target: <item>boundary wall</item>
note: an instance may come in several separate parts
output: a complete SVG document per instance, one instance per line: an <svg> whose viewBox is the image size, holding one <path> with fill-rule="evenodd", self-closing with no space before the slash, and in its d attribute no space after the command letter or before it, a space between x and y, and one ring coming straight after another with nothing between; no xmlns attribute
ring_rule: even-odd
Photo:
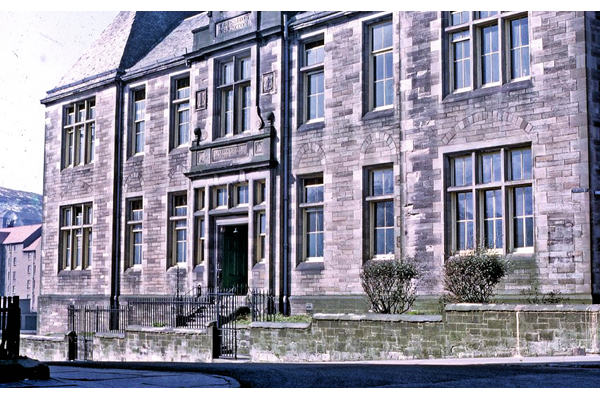
<svg viewBox="0 0 600 400"><path fill-rule="evenodd" d="M238 354L257 362L285 362L389 360L444 358L569 356L599 353L599 323L600 305L558 305L452 304L446 306L443 315L314 314L311 323L286 323L256 322L241 330L238 342L244 350ZM123 334L96 334L93 340L93 360L98 361L145 361L212 362L213 330L210 326L203 330L131 327ZM68 337L53 337L21 335L21 354L42 361L63 361L67 359Z"/></svg>

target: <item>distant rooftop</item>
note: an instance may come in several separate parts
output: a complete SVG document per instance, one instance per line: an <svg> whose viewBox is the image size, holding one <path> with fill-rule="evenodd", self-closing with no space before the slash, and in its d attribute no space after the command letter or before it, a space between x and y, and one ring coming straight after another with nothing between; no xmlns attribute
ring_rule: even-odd
<svg viewBox="0 0 600 400"><path fill-rule="evenodd" d="M3 244L19 244L28 241L31 237L35 236L39 237L41 234L41 230L42 226L40 223L35 225L30 225L8 228L0 229L0 241L4 233L9 235L0 243Z"/></svg>

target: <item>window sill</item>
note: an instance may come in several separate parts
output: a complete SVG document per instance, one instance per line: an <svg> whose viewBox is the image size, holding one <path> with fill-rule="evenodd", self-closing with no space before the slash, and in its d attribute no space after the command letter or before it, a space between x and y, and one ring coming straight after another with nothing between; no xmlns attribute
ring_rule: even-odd
<svg viewBox="0 0 600 400"><path fill-rule="evenodd" d="M252 268L253 269L264 269L265 267L265 260L263 259L256 263Z"/></svg>
<svg viewBox="0 0 600 400"><path fill-rule="evenodd" d="M136 153L138 154L131 155L127 160L127 162L134 162L143 160L144 156L145 153Z"/></svg>
<svg viewBox="0 0 600 400"><path fill-rule="evenodd" d="M521 90L533 87L531 77L527 78L524 78L506 83L503 85L497 85L479 88L473 90L459 91L448 94L442 101L444 103L448 103L486 96L498 93L504 93L517 90Z"/></svg>
<svg viewBox="0 0 600 400"><path fill-rule="evenodd" d="M392 107L389 107L385 108L375 109L368 112L364 115L362 119L363 121L367 121L375 119L390 117L394 115L394 108Z"/></svg>
<svg viewBox="0 0 600 400"><path fill-rule="evenodd" d="M190 147L189 143L185 143L187 144L181 145L170 150L169 154L177 154L187 152L189 151Z"/></svg>
<svg viewBox="0 0 600 400"><path fill-rule="evenodd" d="M59 277L67 277L83 275L91 275L91 268L87 268L88 269L63 270L59 271L58 274Z"/></svg>
<svg viewBox="0 0 600 400"><path fill-rule="evenodd" d="M296 132L300 133L304 132L317 130L324 129L325 125L325 124L324 120L318 120L320 121L309 122L309 121L305 122L297 128Z"/></svg>
<svg viewBox="0 0 600 400"><path fill-rule="evenodd" d="M124 272L126 273L124 274L140 274L142 271L142 266L140 265L134 265L136 266L127 267Z"/></svg>
<svg viewBox="0 0 600 400"><path fill-rule="evenodd" d="M319 274L324 268L324 262L310 261L304 261L306 262L301 262L296 268L296 270L301 272L304 273L308 273Z"/></svg>

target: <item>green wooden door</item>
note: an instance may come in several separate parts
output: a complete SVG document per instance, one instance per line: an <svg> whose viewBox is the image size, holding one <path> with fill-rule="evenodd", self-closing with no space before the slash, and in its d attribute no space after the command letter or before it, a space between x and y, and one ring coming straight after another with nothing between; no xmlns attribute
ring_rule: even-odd
<svg viewBox="0 0 600 400"><path fill-rule="evenodd" d="M247 286L248 282L248 264L247 260L248 246L248 230L247 225L236 225L234 226L224 226L225 230L220 236L222 239L220 244L221 258L221 280L220 285L221 289L226 290L236 287Z"/></svg>

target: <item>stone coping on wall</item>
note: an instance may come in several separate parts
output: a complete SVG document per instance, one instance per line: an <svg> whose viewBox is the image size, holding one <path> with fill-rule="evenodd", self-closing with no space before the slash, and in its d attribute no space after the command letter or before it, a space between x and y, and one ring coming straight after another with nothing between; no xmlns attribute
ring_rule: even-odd
<svg viewBox="0 0 600 400"><path fill-rule="evenodd" d="M456 304L449 304L444 307L446 311L460 312L483 311L524 312L600 312L600 305L567 304L492 304L458 303Z"/></svg>
<svg viewBox="0 0 600 400"><path fill-rule="evenodd" d="M65 339L65 335L60 336L56 335L47 336L45 335L25 335L21 334L19 338L32 341L46 341L59 342L63 342Z"/></svg>
<svg viewBox="0 0 600 400"><path fill-rule="evenodd" d="M160 333L167 333L190 334L206 334L209 328L199 329L180 328L166 327L148 327L133 325L126 327L125 330L127 332L137 332ZM209 326L213 325L211 322Z"/></svg>
<svg viewBox="0 0 600 400"><path fill-rule="evenodd" d="M406 322L419 323L442 322L442 315L421 315L399 314L333 314L317 313L313 315L313 320L330 320L353 321L371 321Z"/></svg>
<svg viewBox="0 0 600 400"><path fill-rule="evenodd" d="M283 329L306 329L310 328L311 324L310 322L301 323L283 322L254 322L250 324L250 328Z"/></svg>

